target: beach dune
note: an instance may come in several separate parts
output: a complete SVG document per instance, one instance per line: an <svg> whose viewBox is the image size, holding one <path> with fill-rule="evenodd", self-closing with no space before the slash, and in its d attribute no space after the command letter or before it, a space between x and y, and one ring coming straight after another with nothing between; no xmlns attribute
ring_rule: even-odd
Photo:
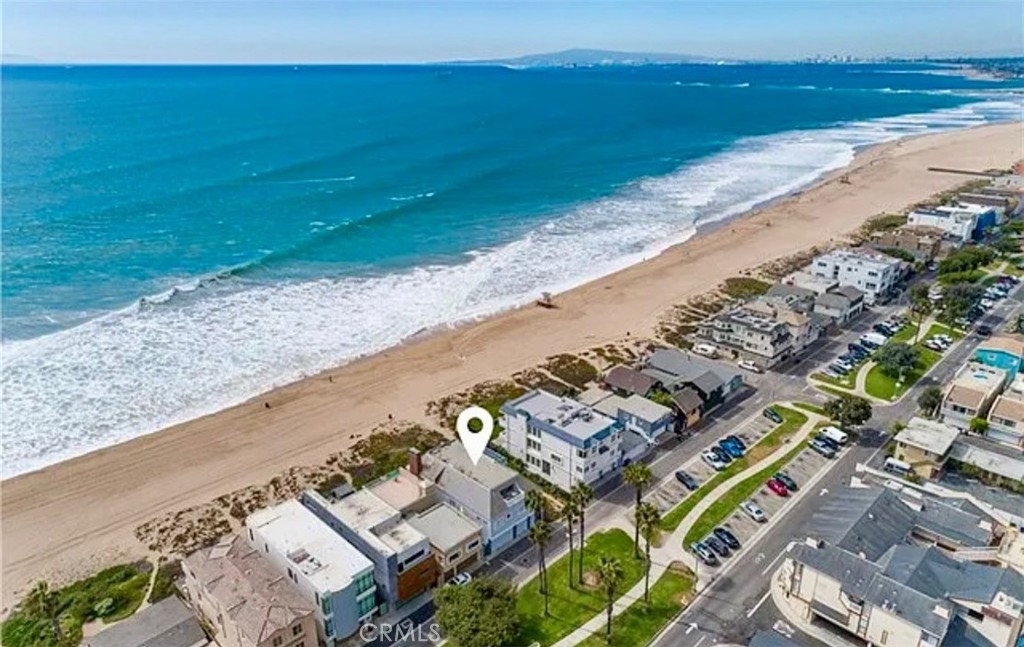
<svg viewBox="0 0 1024 647"><path fill-rule="evenodd" d="M966 181L966 177L927 171L929 165L975 169L1006 168L1023 156L1024 125L1013 123L918 137L877 146L859 154L852 164L802 193L730 222L643 263L555 297L559 308L524 307L454 330L433 334L329 372L276 390L229 409L1 483L3 602L7 608L33 580L44 577L62 581L123 558L145 556L145 549L132 535L136 526L162 514L209 501L232 490L266 480L289 466L323 463L328 454L342 450L391 415L398 419L424 420L427 401L536 364L556 353L586 349L627 335L650 335L666 309L748 268L841 237L880 212L893 211Z"/></svg>

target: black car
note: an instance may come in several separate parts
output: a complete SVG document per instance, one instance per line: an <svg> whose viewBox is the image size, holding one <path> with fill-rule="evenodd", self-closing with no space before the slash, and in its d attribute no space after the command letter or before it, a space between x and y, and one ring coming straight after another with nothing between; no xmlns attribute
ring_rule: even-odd
<svg viewBox="0 0 1024 647"><path fill-rule="evenodd" d="M796 491L798 488L797 484L785 471L781 471L774 474L774 478L782 483L788 490L792 491Z"/></svg>
<svg viewBox="0 0 1024 647"><path fill-rule="evenodd" d="M730 548L737 551L740 547L740 543L733 533L722 527L716 527L713 532L714 536L726 544Z"/></svg>
<svg viewBox="0 0 1024 647"><path fill-rule="evenodd" d="M724 449L716 445L709 447L709 451L710 451L718 457L720 461L726 463L730 463L734 458Z"/></svg>
<svg viewBox="0 0 1024 647"><path fill-rule="evenodd" d="M815 439L819 441L834 451L838 452L840 448L839 444L821 432L815 435Z"/></svg>
<svg viewBox="0 0 1024 647"><path fill-rule="evenodd" d="M714 551L719 557L727 557L730 553L729 547L723 542L713 535L710 535L703 540L703 543Z"/></svg>
<svg viewBox="0 0 1024 647"><path fill-rule="evenodd" d="M986 337L991 335L993 331L991 327L987 325L981 325L976 328L976 332L979 336Z"/></svg>
<svg viewBox="0 0 1024 647"><path fill-rule="evenodd" d="M699 488L699 484L697 480L686 472L681 470L675 472L676 479L688 489L693 491Z"/></svg>
<svg viewBox="0 0 1024 647"><path fill-rule="evenodd" d="M728 441L734 443L740 447L740 449L745 451L748 448L741 438L734 434L730 434L723 438L724 441Z"/></svg>
<svg viewBox="0 0 1024 647"><path fill-rule="evenodd" d="M881 334L887 337L891 337L895 334L892 330L882 324L875 324L872 328L872 330Z"/></svg>
<svg viewBox="0 0 1024 647"><path fill-rule="evenodd" d="M772 407L768 407L763 410L763 415L777 424L780 424L784 422L782 415Z"/></svg>

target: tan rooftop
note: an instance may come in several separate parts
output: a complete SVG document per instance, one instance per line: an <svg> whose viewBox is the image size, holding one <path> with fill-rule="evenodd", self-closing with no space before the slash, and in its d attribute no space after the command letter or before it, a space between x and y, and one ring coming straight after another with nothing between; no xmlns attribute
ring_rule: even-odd
<svg viewBox="0 0 1024 647"><path fill-rule="evenodd" d="M276 572L262 554L236 535L223 537L215 546L201 549L185 558L185 563L207 595L232 618L239 629L252 644L261 644L276 632L288 627L298 620L314 613L314 606L292 584L289 580Z"/></svg>
<svg viewBox="0 0 1024 647"><path fill-rule="evenodd" d="M995 418L1017 422L1024 422L1024 402L1001 395L997 397L990 413L990 419Z"/></svg>
<svg viewBox="0 0 1024 647"><path fill-rule="evenodd" d="M946 404L955 404L970 409L976 410L980 408L985 399L986 393L967 386L954 384L950 389L946 397Z"/></svg>
<svg viewBox="0 0 1024 647"><path fill-rule="evenodd" d="M370 491L386 503L402 513L426 497L428 493L429 483L423 482L405 468L401 468L392 476L383 478L367 486Z"/></svg>
<svg viewBox="0 0 1024 647"><path fill-rule="evenodd" d="M978 351L982 352L986 350L1001 350L1011 353L1020 357L1024 357L1024 340L1014 337L1000 335L992 337L978 345Z"/></svg>

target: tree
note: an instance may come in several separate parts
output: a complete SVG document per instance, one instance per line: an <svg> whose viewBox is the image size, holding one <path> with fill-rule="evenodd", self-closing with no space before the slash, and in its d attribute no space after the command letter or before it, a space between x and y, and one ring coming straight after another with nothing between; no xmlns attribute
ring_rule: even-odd
<svg viewBox="0 0 1024 647"><path fill-rule="evenodd" d="M573 575L574 569L574 563L573 552L574 548L573 529L575 523L579 516L578 506L571 498L564 506L562 510L568 533L568 543L569 551L568 572L569 584L570 590L574 585Z"/></svg>
<svg viewBox="0 0 1024 647"><path fill-rule="evenodd" d="M989 429L989 422L984 418L980 417L976 417L971 419L969 427L971 432L978 434L983 434Z"/></svg>
<svg viewBox="0 0 1024 647"><path fill-rule="evenodd" d="M660 533L661 516L658 510L653 504L644 503L637 507L635 521L645 541L645 588L644 597L645 603L649 604L649 584L651 565L650 549L652 542L656 541Z"/></svg>
<svg viewBox="0 0 1024 647"><path fill-rule="evenodd" d="M606 642L611 643L611 634L613 607L619 585L624 575L621 564L618 559L613 557L601 556L599 560L597 571L597 578L605 594L607 619L606 634Z"/></svg>
<svg viewBox="0 0 1024 647"><path fill-rule="evenodd" d="M584 483L577 483L572 489L570 493L570 497L576 504L579 517L580 537L579 548L578 575L578 582L582 584L583 580L585 536L585 512L588 505L593 500L594 494L593 489Z"/></svg>
<svg viewBox="0 0 1024 647"><path fill-rule="evenodd" d="M944 397L941 388L933 385L926 388L917 399L917 403L919 407L928 417L932 417L941 405Z"/></svg>
<svg viewBox="0 0 1024 647"><path fill-rule="evenodd" d="M59 619L59 598L57 592L50 589L49 584L44 580L39 580L26 597L23 604L24 611L28 616L49 621L56 645L61 643L63 639Z"/></svg>
<svg viewBox="0 0 1024 647"><path fill-rule="evenodd" d="M519 623L515 587L509 582L482 575L464 586L446 586L436 590L435 599L437 620L449 639L461 647L511 647L518 643Z"/></svg>
<svg viewBox="0 0 1024 647"><path fill-rule="evenodd" d="M538 566L538 573L540 590L544 597L545 602L544 615L548 615L548 607L549 593L547 577L545 554L545 547L551 536L551 528L547 521L539 520L530 528L529 537L532 543L537 546L539 555Z"/></svg>
<svg viewBox="0 0 1024 647"><path fill-rule="evenodd" d="M919 349L906 343L889 343L877 351L875 358L883 373L892 377L897 377L902 383L906 371L912 369L916 366L920 353Z"/></svg>
<svg viewBox="0 0 1024 647"><path fill-rule="evenodd" d="M918 283L910 290L910 295L911 309L917 320L914 341L915 346L920 339L924 320L930 315L934 308L934 303L929 296L929 288L926 284Z"/></svg>
<svg viewBox="0 0 1024 647"><path fill-rule="evenodd" d="M857 396L843 395L826 402L823 408L826 414L833 420L839 423L843 428L853 428L866 422L872 417L872 408L870 402L863 398Z"/></svg>
<svg viewBox="0 0 1024 647"><path fill-rule="evenodd" d="M942 319L947 323L951 323L964 316L980 301L984 293L984 288L971 283L959 282L949 286L944 290Z"/></svg>
<svg viewBox="0 0 1024 647"><path fill-rule="evenodd" d="M536 520L544 520L544 495L542 491L538 489L534 489L527 492L525 500L525 505L527 509L533 512Z"/></svg>
<svg viewBox="0 0 1024 647"><path fill-rule="evenodd" d="M638 511L641 504L643 489L653 481L653 476L648 466L642 463L632 463L623 470L623 482L634 487L635 495L635 507ZM634 553L638 558L640 554L639 543L640 531L639 526L636 526L634 536Z"/></svg>

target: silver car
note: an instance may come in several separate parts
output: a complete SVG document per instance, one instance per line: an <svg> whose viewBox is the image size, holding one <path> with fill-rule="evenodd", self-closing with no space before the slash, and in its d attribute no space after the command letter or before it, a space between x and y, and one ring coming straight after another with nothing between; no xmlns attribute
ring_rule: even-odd
<svg viewBox="0 0 1024 647"><path fill-rule="evenodd" d="M740 508L754 521L760 523L766 522L767 518L763 510L751 500L747 500L740 504Z"/></svg>

